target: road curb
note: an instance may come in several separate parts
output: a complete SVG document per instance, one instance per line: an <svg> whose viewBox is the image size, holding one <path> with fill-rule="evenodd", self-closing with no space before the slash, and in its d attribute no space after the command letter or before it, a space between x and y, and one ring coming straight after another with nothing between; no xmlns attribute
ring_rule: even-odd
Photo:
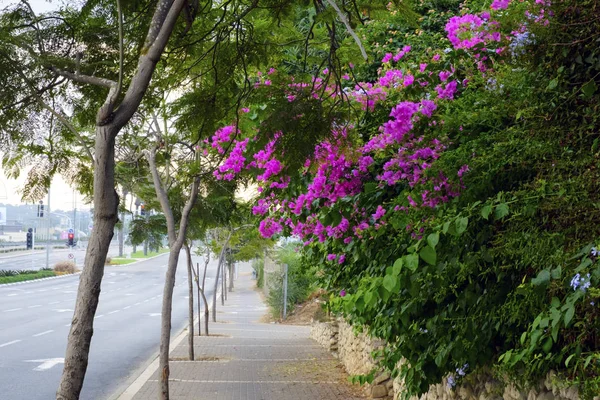
<svg viewBox="0 0 600 400"><path fill-rule="evenodd" d="M121 394L115 397L111 396L110 399L121 400L132 400L134 396L138 393L143 386L150 378L159 367L159 355L156 355L154 359L150 364ZM188 331L188 325L186 325L174 340L171 341L169 348L169 354L187 337ZM198 318L194 318L194 326L199 322L199 318L203 318L204 314ZM216 297L218 298L221 287L219 284ZM209 305L210 309L212 306L212 301Z"/></svg>
<svg viewBox="0 0 600 400"><path fill-rule="evenodd" d="M43 281L52 280L68 277L81 274L81 272L77 272L72 274L67 274L56 276L37 279L28 280L24 281L9 283L0 284L0 288L5 287L19 285L37 282Z"/></svg>
<svg viewBox="0 0 600 400"><path fill-rule="evenodd" d="M165 253L158 254L158 255L146 258L139 258L135 259L136 261L126 264L119 264L111 265L109 264L104 267L126 267L137 264L137 263L157 258L161 256L169 254L169 252L165 252ZM111 257L114 258L121 258L119 257Z"/></svg>

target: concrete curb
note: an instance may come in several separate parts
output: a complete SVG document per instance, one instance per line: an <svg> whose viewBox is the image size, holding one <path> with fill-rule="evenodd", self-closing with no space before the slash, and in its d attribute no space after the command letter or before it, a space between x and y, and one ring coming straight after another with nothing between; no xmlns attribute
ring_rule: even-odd
<svg viewBox="0 0 600 400"><path fill-rule="evenodd" d="M56 276L37 279L28 280L24 281L10 283L0 284L0 288L5 287L19 285L37 282L58 279L73 276L82 274L80 273L82 272L78 272L71 274L67 274Z"/></svg>
<svg viewBox="0 0 600 400"><path fill-rule="evenodd" d="M168 255L169 253L170 252L165 252L151 257L134 259L137 260L131 263L111 265L109 264L104 267L126 267L137 264L137 263L157 258L164 255ZM118 257L111 257L114 258L120 258Z"/></svg>
<svg viewBox="0 0 600 400"><path fill-rule="evenodd" d="M134 396L138 393L143 386L150 378L159 367L159 355L156 355L154 359L150 364L119 396L111 396L110 399L123 400L132 400ZM174 340L172 340L170 344L169 354L187 337L188 331L188 325L186 325ZM221 291L221 285L219 285L216 298L218 298ZM195 318L194 325L198 324L200 318ZM212 308L212 301L209 304L209 309ZM203 315L199 317L203 319Z"/></svg>

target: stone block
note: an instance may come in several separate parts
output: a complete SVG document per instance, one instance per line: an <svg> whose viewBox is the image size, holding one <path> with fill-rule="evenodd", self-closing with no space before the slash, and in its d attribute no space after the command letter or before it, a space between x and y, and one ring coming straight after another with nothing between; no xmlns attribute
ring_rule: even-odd
<svg viewBox="0 0 600 400"><path fill-rule="evenodd" d="M375 399L376 398L383 398L387 396L388 395L388 391L384 385L375 385L371 386L371 397Z"/></svg>
<svg viewBox="0 0 600 400"><path fill-rule="evenodd" d="M390 375L388 371L383 371L385 372L381 373L377 376L375 378L372 383L374 385L378 385L390 379Z"/></svg>

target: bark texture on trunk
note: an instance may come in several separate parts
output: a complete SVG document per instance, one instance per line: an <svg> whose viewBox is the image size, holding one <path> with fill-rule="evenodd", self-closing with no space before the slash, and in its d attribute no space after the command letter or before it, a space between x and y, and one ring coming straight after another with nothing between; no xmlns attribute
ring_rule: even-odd
<svg viewBox="0 0 600 400"><path fill-rule="evenodd" d="M232 232L229 232L228 236L224 244L220 254L219 259L215 282L213 295L212 314L212 318L213 322L216 322L216 313L217 293L220 281L221 269L223 265L226 249L228 245L230 239L232 235Z"/></svg>
<svg viewBox="0 0 600 400"><path fill-rule="evenodd" d="M235 265L234 263L230 263L229 274L229 292L232 292L234 287L234 273Z"/></svg>
<svg viewBox="0 0 600 400"><path fill-rule="evenodd" d="M193 279L192 272L193 268L193 264L189 245L187 243L183 246L185 247L187 264L188 280L188 305L189 309L188 316L189 327L188 334L188 356L190 361L194 361L194 302Z"/></svg>
<svg viewBox="0 0 600 400"><path fill-rule="evenodd" d="M170 374L169 365L169 353L171 326L172 304L172 300L175 282L175 278L179 256L183 243L179 240L171 245L164 287L161 320L161 325L160 352L159 361L161 376L159 383L160 387L159 399L169 400L169 378Z"/></svg>
<svg viewBox="0 0 600 400"><path fill-rule="evenodd" d="M107 253L114 233L114 227L117 221L118 213L118 196L115 190L114 179L114 144L116 133L107 126L99 126L96 130L96 136L94 168L94 228L87 247L83 271L80 279L74 313L68 338L64 368L56 395L57 400L78 400L82 388L87 368L89 352L93 330L93 321L98 304Z"/></svg>

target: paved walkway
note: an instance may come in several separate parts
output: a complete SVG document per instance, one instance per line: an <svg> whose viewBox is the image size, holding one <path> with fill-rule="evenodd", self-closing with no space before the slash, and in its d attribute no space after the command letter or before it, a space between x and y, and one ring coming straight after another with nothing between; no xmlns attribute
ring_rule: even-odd
<svg viewBox="0 0 600 400"><path fill-rule="evenodd" d="M210 336L195 337L195 361L187 361L187 336L171 352L170 399L175 400L353 400L364 399L358 388L347 383L347 375L337 360L315 342L308 338L310 327L259 323L259 319L267 312L267 308L254 288L256 282L251 279L251 270L248 264L242 264L234 293L229 292L225 307L218 306L217 323L209 323ZM156 371L133 398L137 400L157 399L158 394L158 375Z"/></svg>

